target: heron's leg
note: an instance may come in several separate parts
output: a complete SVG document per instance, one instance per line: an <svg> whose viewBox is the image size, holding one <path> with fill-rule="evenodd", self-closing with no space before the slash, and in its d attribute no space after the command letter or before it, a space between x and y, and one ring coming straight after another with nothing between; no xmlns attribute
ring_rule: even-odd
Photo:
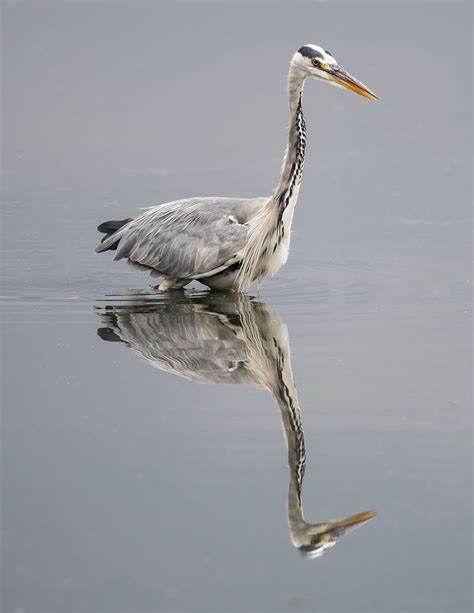
<svg viewBox="0 0 474 613"><path fill-rule="evenodd" d="M165 277L161 283L156 287L161 291L168 291L174 289L180 289L182 288L191 282L191 279L186 279L171 277Z"/></svg>

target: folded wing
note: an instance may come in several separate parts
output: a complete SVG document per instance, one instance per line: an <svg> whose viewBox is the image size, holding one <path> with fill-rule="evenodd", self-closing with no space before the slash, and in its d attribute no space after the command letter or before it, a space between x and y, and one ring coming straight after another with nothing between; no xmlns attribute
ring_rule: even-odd
<svg viewBox="0 0 474 613"><path fill-rule="evenodd" d="M126 257L132 262L151 268L166 276L181 278L197 279L216 274L240 261L247 239L249 218L267 199L194 198L169 203L148 209L141 215L132 220L106 239L97 247L96 252L104 251L116 244L115 261Z"/></svg>

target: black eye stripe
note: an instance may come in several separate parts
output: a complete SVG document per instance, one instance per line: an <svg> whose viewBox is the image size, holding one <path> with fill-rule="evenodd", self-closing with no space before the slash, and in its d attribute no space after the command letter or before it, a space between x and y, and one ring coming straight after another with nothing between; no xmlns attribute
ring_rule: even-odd
<svg viewBox="0 0 474 613"><path fill-rule="evenodd" d="M324 57L320 52L316 50L311 47L305 46L303 46L298 50L300 54L307 58L314 59L314 58L322 60L324 59Z"/></svg>

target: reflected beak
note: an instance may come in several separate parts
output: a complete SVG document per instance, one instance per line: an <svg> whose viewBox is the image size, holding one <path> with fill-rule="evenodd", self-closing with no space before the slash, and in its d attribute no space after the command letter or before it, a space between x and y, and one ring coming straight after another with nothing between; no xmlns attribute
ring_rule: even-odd
<svg viewBox="0 0 474 613"><path fill-rule="evenodd" d="M326 71L330 79L336 84L345 88L349 89L362 96L372 100L378 99L377 95L362 83L339 66L335 66Z"/></svg>
<svg viewBox="0 0 474 613"><path fill-rule="evenodd" d="M372 510L364 512L353 515L343 519L328 522L328 531L331 532L345 531L351 528L361 525L366 522L375 517L376 513Z"/></svg>
<svg viewBox="0 0 474 613"><path fill-rule="evenodd" d="M318 557L323 554L326 549L333 547L340 538L353 529L364 524L376 516L376 512L372 510L360 513L341 519L329 521L324 523L308 524L312 528L311 533L311 541L307 544L299 546L299 550L307 557L312 559Z"/></svg>

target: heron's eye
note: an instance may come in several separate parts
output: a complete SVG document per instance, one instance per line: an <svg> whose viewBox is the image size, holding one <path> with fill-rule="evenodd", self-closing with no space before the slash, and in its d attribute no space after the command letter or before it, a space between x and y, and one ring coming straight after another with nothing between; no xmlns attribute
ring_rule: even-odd
<svg viewBox="0 0 474 613"><path fill-rule="evenodd" d="M313 66L318 67L320 67L321 61L319 59L315 58L313 58L312 61Z"/></svg>

